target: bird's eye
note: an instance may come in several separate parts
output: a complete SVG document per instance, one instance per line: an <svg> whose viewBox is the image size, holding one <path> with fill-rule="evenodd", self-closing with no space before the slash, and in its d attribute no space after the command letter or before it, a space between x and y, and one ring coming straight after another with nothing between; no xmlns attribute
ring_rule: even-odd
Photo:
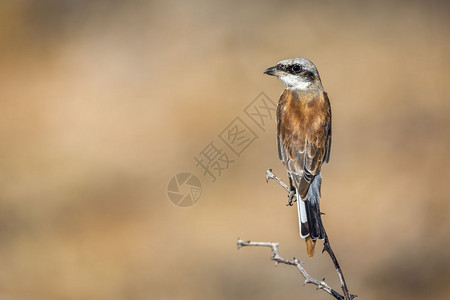
<svg viewBox="0 0 450 300"><path fill-rule="evenodd" d="M301 67L300 65L296 64L292 66L292 71L296 73L300 72L302 68Z"/></svg>

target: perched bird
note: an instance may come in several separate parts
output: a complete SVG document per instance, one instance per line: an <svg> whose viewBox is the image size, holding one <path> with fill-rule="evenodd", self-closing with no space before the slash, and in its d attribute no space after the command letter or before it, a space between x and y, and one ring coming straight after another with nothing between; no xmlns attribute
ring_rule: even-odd
<svg viewBox="0 0 450 300"><path fill-rule="evenodd" d="M316 239L324 239L326 234L322 224L319 202L321 195L320 191L322 179L321 174L322 163L329 162L331 142L331 106L326 92L323 87L316 67L310 60L301 58L281 60L277 65L265 70L264 74L278 77L286 86L279 100L277 107L277 141L279 157L287 170L291 192L289 198L289 205L292 205L292 198L297 202L300 236L306 241L307 255L311 258L314 254Z"/></svg>

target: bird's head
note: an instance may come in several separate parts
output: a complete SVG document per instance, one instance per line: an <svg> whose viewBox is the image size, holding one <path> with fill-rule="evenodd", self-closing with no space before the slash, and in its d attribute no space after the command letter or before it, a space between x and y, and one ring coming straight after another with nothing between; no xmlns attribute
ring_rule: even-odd
<svg viewBox="0 0 450 300"><path fill-rule="evenodd" d="M308 90L312 89L323 88L322 87L318 71L314 64L310 60L303 58L295 58L291 59L286 59L280 62L275 66L269 68L264 71L264 74L275 76L277 77L285 84L286 88L291 89Z"/></svg>

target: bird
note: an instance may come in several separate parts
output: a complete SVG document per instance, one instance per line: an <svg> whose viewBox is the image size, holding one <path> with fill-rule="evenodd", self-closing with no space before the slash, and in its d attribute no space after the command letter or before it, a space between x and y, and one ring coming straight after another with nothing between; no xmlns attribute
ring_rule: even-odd
<svg viewBox="0 0 450 300"><path fill-rule="evenodd" d="M305 239L307 256L314 257L316 241L326 239L326 234L321 217L320 204L322 177L321 168L324 163L329 163L332 137L331 124L331 106L328 96L323 87L317 68L309 59L301 58L292 58L283 60L265 70L264 74L275 76L283 82L285 87L277 105L277 144L279 158L287 170L290 188L289 203L290 206L294 200L297 204L300 238Z"/></svg>

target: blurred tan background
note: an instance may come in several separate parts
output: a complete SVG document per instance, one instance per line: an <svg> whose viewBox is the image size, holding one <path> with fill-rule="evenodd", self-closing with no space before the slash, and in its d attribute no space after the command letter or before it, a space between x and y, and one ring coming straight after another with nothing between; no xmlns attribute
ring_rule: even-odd
<svg viewBox="0 0 450 300"><path fill-rule="evenodd" d="M330 299L329 295L302 284L303 280L294 268L282 265L274 268L268 249L250 248L236 250L236 238L280 242L282 256L302 258L311 274L339 288L335 272L326 254L308 260L298 233L295 209L286 207L286 193L274 183L265 184L264 175L267 168L286 178L277 156L273 122L214 184L202 175L193 158L211 141L262 91L276 102L283 88L282 83L261 73L283 58L303 56L316 63L333 107L333 143L330 163L323 168L322 210L326 213L324 221L350 287L362 299L442 299L450 297L450 236L449 205L450 155L450 33L449 6L443 1L191 1L0 1L0 299ZM172 176L183 171L196 174L203 183L203 193L197 205L181 209L167 199L167 185Z"/></svg>

